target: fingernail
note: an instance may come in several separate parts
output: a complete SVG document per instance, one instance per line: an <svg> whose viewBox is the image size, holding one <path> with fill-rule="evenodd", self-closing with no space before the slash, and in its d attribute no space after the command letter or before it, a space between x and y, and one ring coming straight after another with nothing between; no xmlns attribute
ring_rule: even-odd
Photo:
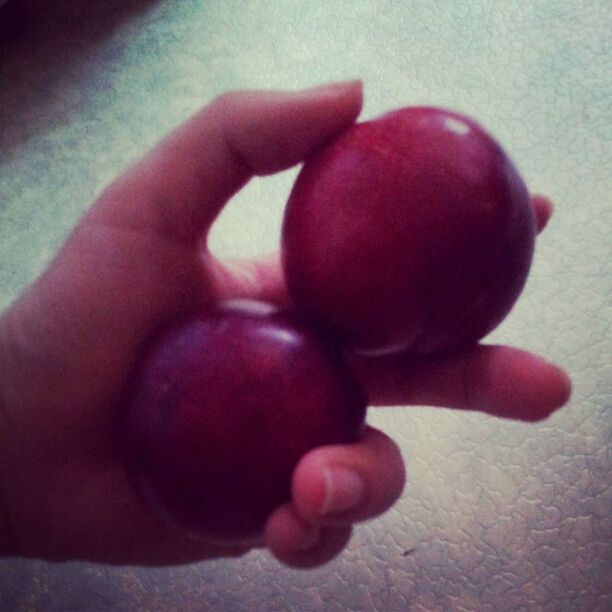
<svg viewBox="0 0 612 612"><path fill-rule="evenodd" d="M347 511L356 507L360 504L364 497L365 493L365 486L361 478L356 472L344 467L326 468L323 473L325 481L325 496L324 501L320 510L321 515L335 514Z"/></svg>
<svg viewBox="0 0 612 612"><path fill-rule="evenodd" d="M337 92L354 88L362 88L363 84L361 79L355 79L346 81L328 83L311 88L306 90L307 93L316 95L327 94L336 94Z"/></svg>

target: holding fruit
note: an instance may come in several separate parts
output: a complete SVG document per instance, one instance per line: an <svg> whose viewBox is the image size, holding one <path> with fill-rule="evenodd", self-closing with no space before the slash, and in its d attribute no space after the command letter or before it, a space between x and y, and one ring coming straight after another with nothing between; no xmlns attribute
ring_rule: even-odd
<svg viewBox="0 0 612 612"><path fill-rule="evenodd" d="M250 542L258 539L271 512L290 499L291 476L299 459L312 448L329 444L354 442L363 428L366 406L364 397L338 348L299 316L259 302L234 302L186 319L165 330L149 349L133 381L133 390L125 423L126 458L143 495L166 516L189 530L219 542Z"/></svg>
<svg viewBox="0 0 612 612"><path fill-rule="evenodd" d="M536 223L527 189L502 149L475 122L448 111L429 108L408 108L351 128L305 164L288 202L283 230L283 254L288 286L297 306L316 318L310 319L260 303L229 304L188 318L163 332L148 349L133 382L126 423L127 460L143 494L170 519L193 532L221 542L256 542L273 510L291 499L291 476L301 456L317 446L355 441L363 427L366 399L345 362L341 347L379 353L406 351L429 353L476 341L499 323L511 308L525 282L533 251ZM328 334L315 327L315 319L325 324Z"/></svg>
<svg viewBox="0 0 612 612"><path fill-rule="evenodd" d="M567 401L572 385L563 371L528 352L508 346L469 345L464 351L424 357L408 354L380 357L343 355L342 332L321 318L260 303L287 304L286 284L277 257L223 262L206 249L211 229L221 210L249 179L289 168L351 134L362 104L361 83L349 82L298 92L234 92L222 95L185 122L112 183L91 206L46 270L0 318L0 414L3 433L0 457L0 554L33 558L162 565L244 554L250 547L264 545L281 561L294 567L315 567L335 557L349 541L353 524L379 516L397 501L406 479L401 451L387 434L363 423L366 399L371 406L425 405L481 411L498 417L532 421L544 419ZM552 208L543 198L532 199L539 230L546 224Z"/></svg>

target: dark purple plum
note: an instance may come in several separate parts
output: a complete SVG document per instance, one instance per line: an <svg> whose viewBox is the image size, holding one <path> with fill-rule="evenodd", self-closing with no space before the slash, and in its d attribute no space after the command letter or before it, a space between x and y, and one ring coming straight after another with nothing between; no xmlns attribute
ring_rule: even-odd
<svg viewBox="0 0 612 612"><path fill-rule="evenodd" d="M428 107L413 107L395 111L373 120L355 125L305 162L291 193L284 217L282 241L283 264L290 295L299 306L322 322L349 348L374 354L405 351L424 354L448 351L479 339L495 328L508 314L525 284L532 259L536 229L535 215L526 186L500 145L471 119L451 111Z"/></svg>
<svg viewBox="0 0 612 612"><path fill-rule="evenodd" d="M300 315L262 303L241 301L221 304L218 308L187 317L161 331L145 349L129 388L123 425L123 440L128 469L144 498L171 521L194 533L217 542L248 542L259 539L270 512L290 499L292 473L299 459L308 451L321 445L354 442L363 431L366 408L365 397L352 375L341 350Z"/></svg>

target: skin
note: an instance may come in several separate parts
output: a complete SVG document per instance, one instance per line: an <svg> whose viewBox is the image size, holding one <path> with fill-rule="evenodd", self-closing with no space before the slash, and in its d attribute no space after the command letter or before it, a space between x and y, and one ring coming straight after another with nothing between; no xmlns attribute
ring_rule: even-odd
<svg viewBox="0 0 612 612"><path fill-rule="evenodd" d="M211 225L229 199L255 175L267 175L292 166L355 121L363 105L360 81L293 93L244 91L222 95L169 135L155 149L121 176L92 204L48 268L0 318L0 554L52 560L76 559L117 564L167 565L243 554L251 548L222 547L190 539L152 513L137 496L119 459L115 423L119 394L139 347L157 326L185 309L239 296L288 303L277 254L248 261L219 261L207 250L206 239ZM306 455L297 466L293 481L293 501L272 513L263 539L253 547L266 547L282 562L295 567L312 567L337 556L349 540L353 523L383 514L400 497L406 477L398 446L381 431L370 428L356 444L318 448ZM543 419L568 400L571 385L565 373L530 353L504 346L475 346L461 353L436 359L354 359L353 366L374 405L426 404L480 411L521 420ZM341 466L357 471L365 485L363 498L353 510L321 516L330 467ZM533 198L540 229L546 224L552 208L545 198Z"/></svg>

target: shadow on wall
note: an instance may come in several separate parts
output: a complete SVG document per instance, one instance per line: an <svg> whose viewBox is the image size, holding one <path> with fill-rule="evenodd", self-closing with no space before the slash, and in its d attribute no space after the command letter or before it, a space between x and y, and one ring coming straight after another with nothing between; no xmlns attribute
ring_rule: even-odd
<svg viewBox="0 0 612 612"><path fill-rule="evenodd" d="M37 108L44 108L51 102L58 81L65 77L78 80L83 74L74 74L75 66L82 65L100 44L111 36L115 30L162 0L9 0L4 4L0 3L0 154L8 148L21 144L43 127L44 122L28 121ZM17 131L9 129L9 124L19 117L23 117L29 125Z"/></svg>

